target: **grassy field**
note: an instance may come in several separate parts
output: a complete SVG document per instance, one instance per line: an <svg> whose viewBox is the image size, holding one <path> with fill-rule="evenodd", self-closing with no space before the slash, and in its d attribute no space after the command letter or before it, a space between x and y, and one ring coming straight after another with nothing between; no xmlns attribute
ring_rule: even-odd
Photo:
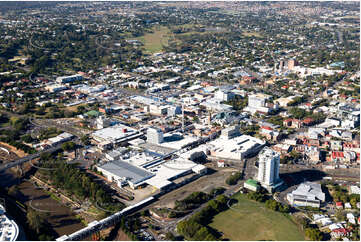
<svg viewBox="0 0 361 242"><path fill-rule="evenodd" d="M283 241L288 240L292 241L305 240L303 234L288 216L265 208L264 204L247 199L245 195L241 194L237 194L234 198L238 200L238 203L233 205L232 208L215 216L210 226L223 233L223 239L244 241L257 240L281 240Z"/></svg>
<svg viewBox="0 0 361 242"><path fill-rule="evenodd" d="M147 33L143 36L136 38L144 44L144 48L147 52L152 53L154 53L162 51L163 47L163 45L166 46L168 45L169 35L170 37L170 32L168 28L163 26L158 26L160 27L154 27L153 29L153 33Z"/></svg>
<svg viewBox="0 0 361 242"><path fill-rule="evenodd" d="M259 37L257 38L262 37L259 33L255 32L243 32L242 34L245 36L250 37L254 36L255 37Z"/></svg>

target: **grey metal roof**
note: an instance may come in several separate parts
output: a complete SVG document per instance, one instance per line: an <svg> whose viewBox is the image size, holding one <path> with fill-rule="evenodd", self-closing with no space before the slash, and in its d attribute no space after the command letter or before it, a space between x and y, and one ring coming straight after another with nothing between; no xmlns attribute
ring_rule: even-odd
<svg viewBox="0 0 361 242"><path fill-rule="evenodd" d="M119 177L125 177L129 178L132 183L135 184L139 183L149 178L154 176L154 174L125 162L118 160L117 160L105 164L99 167Z"/></svg>

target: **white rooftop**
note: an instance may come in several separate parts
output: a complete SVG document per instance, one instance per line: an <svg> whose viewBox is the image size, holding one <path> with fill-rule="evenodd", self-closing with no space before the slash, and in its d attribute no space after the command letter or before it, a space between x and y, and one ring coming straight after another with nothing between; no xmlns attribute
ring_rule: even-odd
<svg viewBox="0 0 361 242"><path fill-rule="evenodd" d="M165 147L173 149L180 149L185 146L194 142L198 140L199 138L195 136L191 136L187 135L186 136L181 133L166 133L168 134L164 134L164 138L163 141L159 146Z"/></svg>
<svg viewBox="0 0 361 242"><path fill-rule="evenodd" d="M261 146L265 144L265 142L264 141L254 137L247 135L243 135L228 139L222 136L219 138L212 141L208 143L208 147L215 153L217 157L227 158L234 159L239 159L242 155L252 151L253 149L257 149Z"/></svg>
<svg viewBox="0 0 361 242"><path fill-rule="evenodd" d="M195 167L197 166L197 164L189 160L188 160L180 158L172 160L157 166L150 169L151 172L156 173L156 175L146 181L149 184L159 189L171 183L169 180L176 177L181 175L190 171Z"/></svg>
<svg viewBox="0 0 361 242"><path fill-rule="evenodd" d="M138 130L129 127L125 125L119 124L99 130L92 133L92 136L96 141L101 142L107 141L111 142L115 142L132 135L137 134Z"/></svg>
<svg viewBox="0 0 361 242"><path fill-rule="evenodd" d="M325 193L322 192L321 185L316 183L308 182L303 182L305 183L301 183L297 188L297 189L292 192L292 195L296 196L300 196L304 197L308 200L316 200L325 201Z"/></svg>

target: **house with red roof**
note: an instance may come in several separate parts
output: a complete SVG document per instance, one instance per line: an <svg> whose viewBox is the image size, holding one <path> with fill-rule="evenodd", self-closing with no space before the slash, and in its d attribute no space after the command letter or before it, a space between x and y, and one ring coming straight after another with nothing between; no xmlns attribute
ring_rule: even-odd
<svg viewBox="0 0 361 242"><path fill-rule="evenodd" d="M336 208L339 209L343 209L343 203L341 202L336 202Z"/></svg>
<svg viewBox="0 0 361 242"><path fill-rule="evenodd" d="M287 127L296 128L301 128L303 123L301 120L295 119L287 119L283 121L283 126Z"/></svg>
<svg viewBox="0 0 361 242"><path fill-rule="evenodd" d="M303 125L308 126L310 126L314 124L314 120L311 118L307 118L302 121Z"/></svg>
<svg viewBox="0 0 361 242"><path fill-rule="evenodd" d="M333 230L332 229L331 236L334 238L347 237L352 235L352 232L350 230L343 228L338 228Z"/></svg>

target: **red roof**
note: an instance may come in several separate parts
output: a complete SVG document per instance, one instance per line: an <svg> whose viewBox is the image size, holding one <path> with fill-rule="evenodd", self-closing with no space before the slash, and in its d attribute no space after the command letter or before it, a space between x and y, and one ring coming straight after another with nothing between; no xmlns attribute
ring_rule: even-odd
<svg viewBox="0 0 361 242"><path fill-rule="evenodd" d="M341 202L336 202L336 206L343 206L343 203Z"/></svg>
<svg viewBox="0 0 361 242"><path fill-rule="evenodd" d="M332 232L342 234L346 234L350 232L348 229L342 228L339 228L332 230Z"/></svg>
<svg viewBox="0 0 361 242"><path fill-rule="evenodd" d="M262 129L271 130L272 132L273 129L271 127L267 126L261 126Z"/></svg>
<svg viewBox="0 0 361 242"><path fill-rule="evenodd" d="M344 153L339 151L333 151L332 153L332 157L333 159L340 158L344 158Z"/></svg>
<svg viewBox="0 0 361 242"><path fill-rule="evenodd" d="M311 118L307 118L303 120L303 123L309 124L313 122L314 120Z"/></svg>

